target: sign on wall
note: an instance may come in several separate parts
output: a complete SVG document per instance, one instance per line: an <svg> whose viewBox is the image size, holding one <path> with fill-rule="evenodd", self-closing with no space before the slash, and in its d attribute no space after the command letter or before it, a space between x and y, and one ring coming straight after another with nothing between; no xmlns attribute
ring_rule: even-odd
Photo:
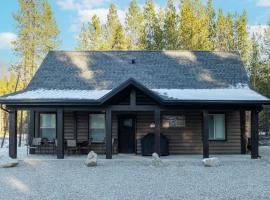
<svg viewBox="0 0 270 200"><path fill-rule="evenodd" d="M165 128L178 127L176 128L181 127L185 127L186 123L185 122L185 117L184 115L180 116L176 115L163 115L162 120L162 127Z"/></svg>

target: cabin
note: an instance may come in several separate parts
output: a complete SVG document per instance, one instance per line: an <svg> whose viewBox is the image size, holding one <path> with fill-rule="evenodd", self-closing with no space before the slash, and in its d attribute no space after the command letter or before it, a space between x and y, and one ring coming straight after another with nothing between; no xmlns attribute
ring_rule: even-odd
<svg viewBox="0 0 270 200"><path fill-rule="evenodd" d="M155 151L158 155L187 154L200 154L205 158L212 154L246 154L249 140L251 147L251 158L255 159L259 157L258 146L258 115L264 106L270 103L269 99L251 89L248 81L248 77L238 52L196 51L50 51L27 87L21 91L0 97L1 108L9 113L9 155L12 159L17 157L17 110L24 110L29 112L28 139L29 146L38 138L46 139L45 153L55 152L57 158L62 159L68 151L67 147L71 140L75 151L79 153L88 153L90 149L100 154L105 154L107 159L111 159L113 154L123 153L145 155ZM246 130L247 125L246 116L250 112L250 139ZM34 149L30 149L30 153L41 153L42 147Z"/></svg>

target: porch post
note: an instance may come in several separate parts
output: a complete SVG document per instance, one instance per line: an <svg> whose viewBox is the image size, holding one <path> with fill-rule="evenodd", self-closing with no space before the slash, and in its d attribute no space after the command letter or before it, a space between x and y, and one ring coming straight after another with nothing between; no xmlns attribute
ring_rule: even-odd
<svg viewBox="0 0 270 200"><path fill-rule="evenodd" d="M156 111L154 113L155 123L155 151L159 156L160 154L160 109L158 108L154 110Z"/></svg>
<svg viewBox="0 0 270 200"><path fill-rule="evenodd" d="M35 111L31 109L29 113L29 121L28 136L28 144L31 144L34 136L35 130ZM34 154L35 153L34 149L30 148L29 152L30 154Z"/></svg>
<svg viewBox="0 0 270 200"><path fill-rule="evenodd" d="M112 159L112 112L110 108L107 108L106 111L106 123L105 121L106 127L106 159Z"/></svg>
<svg viewBox="0 0 270 200"><path fill-rule="evenodd" d="M56 119L57 127L57 158L59 159L63 159L64 157L64 139L63 122L63 109L57 109L57 121Z"/></svg>
<svg viewBox="0 0 270 200"><path fill-rule="evenodd" d="M241 138L241 154L246 154L246 140L245 136L246 124L246 117L245 110L240 110L240 122Z"/></svg>
<svg viewBox="0 0 270 200"><path fill-rule="evenodd" d="M251 110L251 158L253 159L257 159L259 155L258 154L258 111L256 110Z"/></svg>
<svg viewBox="0 0 270 200"><path fill-rule="evenodd" d="M17 158L17 110L11 110L9 113L9 157L13 158Z"/></svg>
<svg viewBox="0 0 270 200"><path fill-rule="evenodd" d="M209 140L208 142L209 134L208 136L209 132L208 118L209 119L208 111L204 110L203 113L203 158L209 158Z"/></svg>

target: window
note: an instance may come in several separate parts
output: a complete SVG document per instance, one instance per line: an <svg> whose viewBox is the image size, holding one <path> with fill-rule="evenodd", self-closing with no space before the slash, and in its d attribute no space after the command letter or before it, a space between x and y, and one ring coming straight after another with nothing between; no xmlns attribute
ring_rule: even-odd
<svg viewBox="0 0 270 200"><path fill-rule="evenodd" d="M185 127L186 119L185 121L185 116L182 116L178 115L180 116L168 115L164 115L162 118L162 127L165 128L172 128L170 127L176 128L181 127Z"/></svg>
<svg viewBox="0 0 270 200"><path fill-rule="evenodd" d="M52 140L56 138L56 114L40 114L40 129L41 137L43 138L47 138L48 140Z"/></svg>
<svg viewBox="0 0 270 200"><path fill-rule="evenodd" d="M209 140L225 140L225 114L210 114L209 117Z"/></svg>
<svg viewBox="0 0 270 200"><path fill-rule="evenodd" d="M89 124L90 132L90 138L92 141L93 142L104 142L105 138L105 115L103 114L90 114L89 120L90 120Z"/></svg>

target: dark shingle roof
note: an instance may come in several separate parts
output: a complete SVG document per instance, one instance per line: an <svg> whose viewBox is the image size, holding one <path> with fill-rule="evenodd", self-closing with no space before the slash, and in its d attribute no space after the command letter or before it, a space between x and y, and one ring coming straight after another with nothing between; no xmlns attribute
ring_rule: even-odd
<svg viewBox="0 0 270 200"><path fill-rule="evenodd" d="M56 51L50 51L32 80L26 90L47 89L77 89L75 90L111 89L115 88L128 79L133 78L149 89L159 89L163 88L170 89L176 89L191 88L195 89L210 88L225 88L241 84L248 84L248 78L238 53L234 52L189 51L88 51L84 52ZM135 64L132 64L132 60L135 60Z"/></svg>

